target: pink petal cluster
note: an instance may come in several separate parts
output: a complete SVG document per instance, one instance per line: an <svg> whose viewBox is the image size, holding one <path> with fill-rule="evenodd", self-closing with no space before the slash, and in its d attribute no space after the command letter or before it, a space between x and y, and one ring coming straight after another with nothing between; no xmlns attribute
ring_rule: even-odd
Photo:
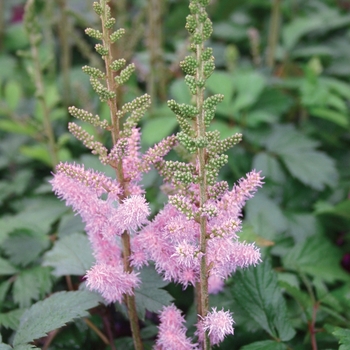
<svg viewBox="0 0 350 350"><path fill-rule="evenodd" d="M195 218L204 215L208 218L207 225L208 238L207 249L207 263L210 271L211 281L216 277L216 281L225 279L238 269L258 264L261 260L259 249L253 244L238 242L238 234L241 229L241 222L240 218L242 209L247 199L251 198L256 191L262 184L262 178L259 172L253 171L235 185L231 191L225 190L217 199L210 198L203 208L196 207L198 200L198 186L194 185L191 187L192 195L186 198L182 195L173 196L172 204L167 204L148 226L144 227L134 241L136 248L132 257L132 264L139 267L149 259L154 261L157 271L162 274L165 279L180 283L186 288L189 284L194 285L199 279L199 268L202 255L199 249L200 226ZM214 287L213 292L220 287ZM185 200L181 203L183 196ZM139 252L143 250L143 255Z"/></svg>
<svg viewBox="0 0 350 350"><path fill-rule="evenodd" d="M140 283L136 273L124 273L119 237L125 230L133 232L146 223L150 210L145 198L140 195L133 195L120 202L117 183L102 174L90 170L86 170L81 166L61 164L57 167L57 172L51 182L53 189L59 198L65 199L67 205L72 206L74 211L79 213L85 223L85 228L92 246L96 263L86 275L88 287L93 290L97 290L108 302L121 301L123 294L131 294L133 289ZM107 194L106 201L101 198L101 194ZM108 192L111 187L114 192Z"/></svg>
<svg viewBox="0 0 350 350"><path fill-rule="evenodd" d="M184 326L185 321L181 313L174 305L169 305L171 306L164 307L160 314L160 322L158 336L156 343L155 350L193 350L198 349L197 344L192 344L190 339L186 337L186 329Z"/></svg>
<svg viewBox="0 0 350 350"><path fill-rule="evenodd" d="M107 302L110 303L117 301L121 302L124 294L128 294L131 295L134 288L139 285L140 281L135 273L128 273L124 272L122 265L115 265L103 263L95 264L86 274L87 286L90 290L94 290L98 291Z"/></svg>
<svg viewBox="0 0 350 350"><path fill-rule="evenodd" d="M207 314L197 325L197 330L196 334L197 334L200 341L203 341L204 337L204 332L208 332L211 344L214 345L221 343L224 339L226 335L234 334L234 330L232 326L234 322L233 318L229 311L223 311L225 310L217 311L215 307L211 309L213 310Z"/></svg>

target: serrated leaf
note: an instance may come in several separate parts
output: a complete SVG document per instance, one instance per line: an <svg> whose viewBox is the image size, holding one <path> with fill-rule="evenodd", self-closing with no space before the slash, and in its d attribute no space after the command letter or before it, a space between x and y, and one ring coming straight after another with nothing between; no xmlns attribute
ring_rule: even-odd
<svg viewBox="0 0 350 350"><path fill-rule="evenodd" d="M285 344L271 340L264 340L266 341L261 341L255 342L251 344L241 347L241 350L284 350L288 349L288 346Z"/></svg>
<svg viewBox="0 0 350 350"><path fill-rule="evenodd" d="M318 143L308 138L300 132L296 131L294 127L290 125L285 125L281 126L276 126L266 143L267 149L273 153L277 154L293 176L306 185L318 190L323 190L326 185L334 186L337 180L338 176L335 166L334 160L322 152L315 150Z"/></svg>
<svg viewBox="0 0 350 350"><path fill-rule="evenodd" d="M339 344L341 344L341 346L339 348L339 350L348 350L350 347L350 329L346 329L338 327L337 326L333 332L333 335L339 340Z"/></svg>
<svg viewBox="0 0 350 350"><path fill-rule="evenodd" d="M59 201L52 196L43 196L30 199L25 202L25 209L16 215L0 218L0 227L2 228L0 232L0 243L9 236L7 235L17 229L25 229L42 234L46 234L50 230L51 226L67 209L63 202Z"/></svg>
<svg viewBox="0 0 350 350"><path fill-rule="evenodd" d="M11 262L16 265L20 265L25 266L34 261L40 254L44 250L48 247L49 243L49 237L45 235L31 231L22 229L23 230L17 230L11 233L7 239L1 244L4 250L6 255L9 256Z"/></svg>
<svg viewBox="0 0 350 350"><path fill-rule="evenodd" d="M11 264L11 263L6 260L2 258L0 258L0 275L12 275L19 271L17 270L18 269Z"/></svg>
<svg viewBox="0 0 350 350"><path fill-rule="evenodd" d="M283 288L284 288L286 292L294 298L300 305L303 309L303 311L307 313L308 318L311 319L311 315L312 301L308 294L300 290L300 288L295 287L284 281L279 281L279 285Z"/></svg>
<svg viewBox="0 0 350 350"><path fill-rule="evenodd" d="M16 346L12 349L15 350L40 350L40 349L34 346L35 345L27 344L21 344Z"/></svg>
<svg viewBox="0 0 350 350"><path fill-rule="evenodd" d="M98 299L94 293L83 291L73 291L71 292L58 292L43 301L38 302L25 312L21 318L18 330L14 338L13 343L15 345L23 344L45 336L49 332L63 326L67 323L77 318L85 317L89 315L88 310L98 305Z"/></svg>
<svg viewBox="0 0 350 350"><path fill-rule="evenodd" d="M66 236L56 242L53 248L45 254L44 259L43 266L49 266L54 268L53 275L57 276L72 275L79 275L77 276L85 275L86 271L91 268L95 260L93 256L90 243L86 235L78 233L76 233Z"/></svg>
<svg viewBox="0 0 350 350"><path fill-rule="evenodd" d="M287 341L293 338L295 333L288 318L286 305L282 295L281 290L278 286L276 273L273 271L269 262L263 262L259 266L242 271L237 271L234 277L235 282L232 289L233 297L237 302L249 315L256 322L267 332L276 339Z"/></svg>
<svg viewBox="0 0 350 350"><path fill-rule="evenodd" d="M19 304L20 308L27 307L31 305L32 300L37 300L51 290L52 283L50 275L50 268L38 266L33 268L21 271L21 273L17 276L13 286L13 297L15 302Z"/></svg>
<svg viewBox="0 0 350 350"><path fill-rule="evenodd" d="M309 238L306 240L297 244L292 248L289 251L282 259L284 267L288 269L318 277L322 280L328 282L333 282L337 280L350 281L350 276L341 268L340 264L341 252L332 244L328 240L322 236L317 235Z"/></svg>
<svg viewBox="0 0 350 350"><path fill-rule="evenodd" d="M153 312L157 312L165 305L169 305L174 298L166 291L159 288L165 287L168 283L161 278L154 269L153 267L146 267L141 270L140 275L142 283L140 289L135 290L136 307L137 307L138 314L141 320L145 319L146 310Z"/></svg>
<svg viewBox="0 0 350 350"><path fill-rule="evenodd" d="M5 281L0 284L0 308L2 308L2 306L6 297L7 294L12 284L12 278L9 279Z"/></svg>
<svg viewBox="0 0 350 350"><path fill-rule="evenodd" d="M2 327L9 328L13 330L17 330L19 323L20 319L22 315L25 311L25 309L17 309L4 313L0 313L0 324Z"/></svg>
<svg viewBox="0 0 350 350"><path fill-rule="evenodd" d="M258 171L262 171L262 175L263 174L267 180L271 180L279 184L283 183L286 177L281 165L276 158L276 157L265 152L260 152L254 157L253 161L253 165L252 167Z"/></svg>

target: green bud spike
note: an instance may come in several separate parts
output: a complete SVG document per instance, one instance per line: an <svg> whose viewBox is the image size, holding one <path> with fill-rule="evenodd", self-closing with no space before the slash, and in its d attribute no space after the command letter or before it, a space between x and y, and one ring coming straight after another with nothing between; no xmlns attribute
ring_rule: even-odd
<svg viewBox="0 0 350 350"><path fill-rule="evenodd" d="M99 40L102 40L102 33L98 30L91 28L86 28L85 31L86 34L91 37Z"/></svg>

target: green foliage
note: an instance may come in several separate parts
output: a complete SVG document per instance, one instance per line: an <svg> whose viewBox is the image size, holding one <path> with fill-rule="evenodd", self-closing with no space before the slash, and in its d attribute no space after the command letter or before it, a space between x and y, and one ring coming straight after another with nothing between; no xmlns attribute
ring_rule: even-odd
<svg viewBox="0 0 350 350"><path fill-rule="evenodd" d="M231 290L233 296L239 305L248 313L250 317L272 337L277 340L280 340L285 342L290 340L294 337L296 333L290 322L285 301L282 296L281 290L278 285L277 280L277 275L273 271L269 262L263 262L258 267L241 272L237 272L234 279L234 284Z"/></svg>
<svg viewBox="0 0 350 350"><path fill-rule="evenodd" d="M341 344L339 348L339 350L346 350L350 345L350 330L337 327L336 327L333 333L334 336L338 339L339 339L339 343Z"/></svg>
<svg viewBox="0 0 350 350"><path fill-rule="evenodd" d="M74 233L64 237L57 241L52 249L45 254L43 264L45 266L49 266L55 269L51 272L56 276L73 275L84 275L87 270L92 267L94 260L89 241L86 235L78 233Z"/></svg>
<svg viewBox="0 0 350 350"><path fill-rule="evenodd" d="M59 292L44 300L35 304L22 315L18 329L13 340L13 345L17 346L27 343L44 336L49 332L63 326L74 319L88 316L87 310L96 306L100 300L94 293L83 291L77 291L73 292Z"/></svg>
<svg viewBox="0 0 350 350"><path fill-rule="evenodd" d="M141 270L140 275L142 283L142 288L135 290L136 305L139 318L144 321L145 320L146 310L157 313L163 306L170 304L173 298L165 289L161 289L169 283L162 279L152 267L148 267Z"/></svg>

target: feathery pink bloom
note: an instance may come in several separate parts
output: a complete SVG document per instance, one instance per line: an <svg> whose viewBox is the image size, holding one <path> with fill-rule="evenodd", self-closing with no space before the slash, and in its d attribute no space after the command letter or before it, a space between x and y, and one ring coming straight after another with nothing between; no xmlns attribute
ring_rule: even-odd
<svg viewBox="0 0 350 350"><path fill-rule="evenodd" d="M224 287L224 280L218 276L216 275L211 274L208 279L208 293L211 294L217 294L222 291L223 291Z"/></svg>
<svg viewBox="0 0 350 350"><path fill-rule="evenodd" d="M131 136L128 139L127 155L122 159L124 177L129 181L128 190L129 193L135 195L139 195L145 192L139 184L142 178L141 167L141 161L140 144L141 134L139 128L133 128Z"/></svg>
<svg viewBox="0 0 350 350"><path fill-rule="evenodd" d="M235 185L231 191L227 191L223 183L211 190L218 199L209 199L206 205L199 211L198 206L198 185L189 186L187 198L184 194L172 196L170 201L148 226L141 230L138 236L139 249L144 249L149 259L154 261L157 271L162 274L165 279L180 283L185 287L190 284L195 284L199 279L199 269L201 254L199 249L200 225L194 218L204 214L208 219L207 224L208 239L207 244L207 263L210 268L210 273L222 279L227 278L239 268L244 268L261 262L259 249L253 244L238 243L238 235L241 228L241 222L240 218L242 208L247 199L251 197L262 184L262 179L259 172L253 171Z"/></svg>
<svg viewBox="0 0 350 350"><path fill-rule="evenodd" d="M179 310L172 303L172 305L164 307L160 314L160 322L158 336L156 343L155 350L193 350L198 349L196 344L192 344L190 339L186 337L186 329L184 325L185 321Z"/></svg>
<svg viewBox="0 0 350 350"><path fill-rule="evenodd" d="M87 287L91 290L95 290L99 292L104 298L109 303L118 301L122 302L123 294L133 295L133 289L139 285L140 281L136 274L134 272L128 273L124 272L122 265L104 264L96 264L86 273Z"/></svg>
<svg viewBox="0 0 350 350"><path fill-rule="evenodd" d="M85 170L81 167L74 165L63 164L58 167L58 171L51 181L53 189L58 197L65 200L67 205L72 206L74 211L80 214L85 225L85 229L92 246L96 262L95 266L86 273L88 289L96 290L109 302L122 301L122 294L131 294L139 282L136 273L124 273L120 240L119 236L126 230L135 231L147 222L147 216L150 210L143 196L133 195L125 200L120 204L115 200L120 186L103 175L90 170ZM99 197L104 193L108 194L107 200L103 200ZM107 191L112 188L112 194Z"/></svg>
<svg viewBox="0 0 350 350"><path fill-rule="evenodd" d="M212 308L212 311L207 314L197 325L197 330L196 334L198 335L200 341L203 341L204 337L204 332L207 331L212 345L216 345L220 343L224 340L225 336L230 334L234 334L234 329L232 325L234 321L230 312L222 310L217 312L216 308Z"/></svg>
<svg viewBox="0 0 350 350"><path fill-rule="evenodd" d="M150 209L148 204L143 196L137 195L132 195L125 199L119 206L117 211L118 225L121 225L122 229L127 230L135 231L142 226L148 222L147 216L150 214Z"/></svg>

